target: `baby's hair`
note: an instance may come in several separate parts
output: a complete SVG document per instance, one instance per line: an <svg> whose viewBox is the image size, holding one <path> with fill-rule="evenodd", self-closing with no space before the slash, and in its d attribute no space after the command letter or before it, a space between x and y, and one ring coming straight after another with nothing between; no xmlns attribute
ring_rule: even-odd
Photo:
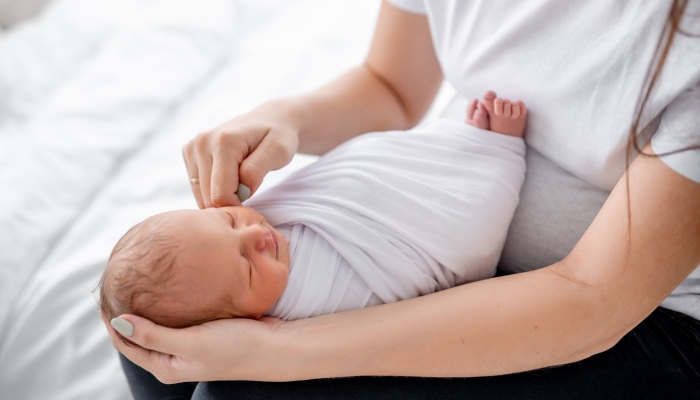
<svg viewBox="0 0 700 400"><path fill-rule="evenodd" d="M110 255L106 269L98 284L100 294L99 299L100 307L105 316L109 319L128 313L140 314L154 304L161 295L152 289L168 282L173 275L173 269L175 257L173 250L176 245L174 236L163 232L159 228L166 217L163 213L148 219L132 227L116 244Z"/></svg>

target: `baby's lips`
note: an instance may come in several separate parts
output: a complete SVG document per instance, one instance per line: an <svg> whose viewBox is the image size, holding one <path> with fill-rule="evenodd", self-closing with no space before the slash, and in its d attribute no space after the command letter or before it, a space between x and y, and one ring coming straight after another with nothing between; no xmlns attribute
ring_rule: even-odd
<svg viewBox="0 0 700 400"><path fill-rule="evenodd" d="M250 188L245 185L239 182L238 187L236 193L241 203L247 200L250 196L251 192Z"/></svg>

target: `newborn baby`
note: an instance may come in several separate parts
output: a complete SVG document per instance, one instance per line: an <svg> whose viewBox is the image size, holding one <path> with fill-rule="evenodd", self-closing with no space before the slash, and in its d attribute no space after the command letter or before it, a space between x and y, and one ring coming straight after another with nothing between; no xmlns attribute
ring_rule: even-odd
<svg viewBox="0 0 700 400"><path fill-rule="evenodd" d="M447 120L432 121L405 132L368 133L346 142L271 189L246 202L247 206L173 211L154 216L133 227L116 244L100 283L100 306L108 319L127 313L136 314L168 327L185 327L223 318L273 316L289 320L366 307L411 298L493 276L525 173L523 134L527 117L524 104L505 101L488 91L482 101L472 101L467 108L467 125Z"/></svg>

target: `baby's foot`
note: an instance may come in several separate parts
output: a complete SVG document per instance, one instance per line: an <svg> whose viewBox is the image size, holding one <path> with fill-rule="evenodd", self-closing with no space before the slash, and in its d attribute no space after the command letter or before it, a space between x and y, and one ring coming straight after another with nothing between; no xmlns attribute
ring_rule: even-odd
<svg viewBox="0 0 700 400"><path fill-rule="evenodd" d="M505 100L497 97L495 92L489 91L484 94L483 103L473 99L468 105L466 123L481 129L484 129L499 133L517 137L523 137L527 118L527 109L522 101L512 103L508 100Z"/></svg>

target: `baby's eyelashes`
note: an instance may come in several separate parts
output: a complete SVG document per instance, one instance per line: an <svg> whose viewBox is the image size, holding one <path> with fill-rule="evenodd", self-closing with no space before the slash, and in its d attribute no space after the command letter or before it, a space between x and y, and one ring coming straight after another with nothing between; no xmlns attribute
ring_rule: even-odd
<svg viewBox="0 0 700 400"><path fill-rule="evenodd" d="M252 263L252 262L247 256L243 255L242 256L243 261L242 266L245 268L251 269L253 264Z"/></svg>

